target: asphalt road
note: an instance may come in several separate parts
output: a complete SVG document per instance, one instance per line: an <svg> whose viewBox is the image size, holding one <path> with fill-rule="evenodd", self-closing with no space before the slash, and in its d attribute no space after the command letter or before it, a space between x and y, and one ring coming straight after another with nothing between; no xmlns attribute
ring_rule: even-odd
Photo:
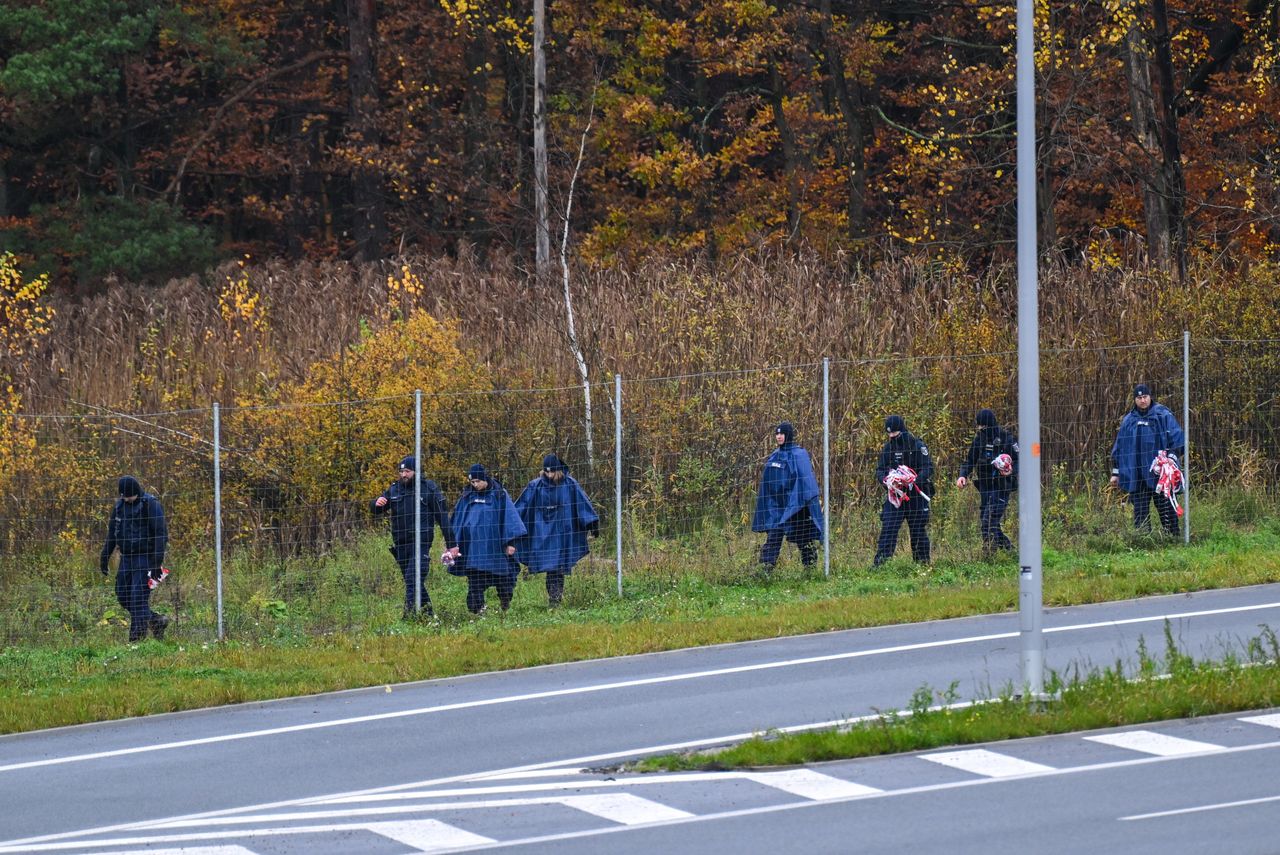
<svg viewBox="0 0 1280 855"><path fill-rule="evenodd" d="M718 744L763 729L803 726L903 707L921 684L943 689L955 681L960 697L981 696L1019 678L1018 619L1013 614L788 638L395 686L0 737L0 851L130 851L105 841L136 838L138 847L197 847L203 853L322 851L321 840L346 841L334 851L406 851L555 836L585 812L630 841L665 832L690 845L696 830L730 822L736 852L768 839L752 831L753 816L691 822L628 792L570 802L529 795L529 785L561 770L600 765L670 747ZM1048 611L1045 620L1048 668L1133 661L1140 636L1155 653L1162 651L1165 618L1185 653L1217 656L1280 620L1280 585ZM326 809L311 821L291 815L301 803L463 787L494 775L511 777L507 795L486 793L459 809L472 816L531 814L537 822L500 835L471 832L451 821L438 828L409 811L386 811L382 832L369 835L369 813ZM814 835L815 811L850 810L847 786L819 784L816 805L800 785L804 807L781 810ZM888 830L913 822L909 798L875 796L870 812L890 817L890 800L905 812ZM744 799L748 790L796 796L786 788L735 779ZM208 827L243 831L251 818L258 836L209 836ZM198 823L202 831L157 831L159 821ZM677 812L707 818L723 812L716 795L716 804ZM1222 782L1249 780L1249 773L1222 773ZM1114 807L1101 790L1089 789L1102 807ZM1274 751L1245 753L1274 763ZM261 830L267 821L281 823L271 835ZM1083 781L1084 772L1059 777Z"/></svg>

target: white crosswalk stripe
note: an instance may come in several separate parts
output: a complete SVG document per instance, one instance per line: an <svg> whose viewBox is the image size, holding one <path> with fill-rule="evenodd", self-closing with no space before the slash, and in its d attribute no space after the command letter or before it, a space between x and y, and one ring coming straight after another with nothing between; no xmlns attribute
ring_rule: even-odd
<svg viewBox="0 0 1280 855"><path fill-rule="evenodd" d="M620 824L629 825L692 817L693 814L627 793L612 793L608 794L584 796L566 796L556 800L563 804Z"/></svg>
<svg viewBox="0 0 1280 855"><path fill-rule="evenodd" d="M1257 716L1242 717L1239 720L1244 722L1280 729L1280 713Z"/></svg>
<svg viewBox="0 0 1280 855"><path fill-rule="evenodd" d="M1220 750L1221 746L1209 743L1177 737L1146 730L1135 730L1117 733L1083 737L1085 740L1158 756L1176 756L1209 751Z"/></svg>
<svg viewBox="0 0 1280 855"><path fill-rule="evenodd" d="M395 822L375 823L364 826L367 830L405 845L417 851L426 852L496 842L491 838L472 833L436 820L427 819Z"/></svg>
<svg viewBox="0 0 1280 855"><path fill-rule="evenodd" d="M806 769L796 769L775 772L759 773L747 773L743 776L749 780L775 788L791 794L814 800L826 800L882 792L876 788L851 782Z"/></svg>
<svg viewBox="0 0 1280 855"><path fill-rule="evenodd" d="M1052 767L1024 760L984 749L964 750L921 755L921 759L927 760L945 766L985 777L997 778L1032 773L1054 771Z"/></svg>

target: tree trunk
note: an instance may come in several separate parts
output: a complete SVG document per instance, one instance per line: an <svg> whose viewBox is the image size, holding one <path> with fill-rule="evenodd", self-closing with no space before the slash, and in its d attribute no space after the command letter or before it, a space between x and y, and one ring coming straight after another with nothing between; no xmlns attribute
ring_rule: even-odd
<svg viewBox="0 0 1280 855"><path fill-rule="evenodd" d="M351 136L358 158L352 173L354 220L355 257L359 262L382 259L387 230L379 170L364 163L378 147L379 139L377 120L379 109L376 69L376 0L347 0L350 65L349 70Z"/></svg>
<svg viewBox="0 0 1280 855"><path fill-rule="evenodd" d="M824 55L838 106L846 127L846 137L843 157L847 174L847 232L850 240L855 241L863 237L865 233L866 166L865 160L866 116L863 102L861 85L855 81L850 85L846 77L846 69L838 47L831 38L832 23L831 0L821 0L821 50Z"/></svg>
<svg viewBox="0 0 1280 855"><path fill-rule="evenodd" d="M1186 232L1185 217L1186 188L1181 159L1177 111L1177 94L1173 74L1166 0L1149 0L1152 30L1148 38L1136 22L1126 37L1126 68L1129 79L1132 122L1137 141L1146 155L1147 164L1144 179L1144 206L1149 256L1180 279L1185 271Z"/></svg>
<svg viewBox="0 0 1280 855"><path fill-rule="evenodd" d="M1147 45L1139 26L1135 23L1126 36L1125 63L1129 86L1131 121L1136 140L1144 155L1143 196L1144 213L1149 258L1164 268L1170 261L1171 239L1168 229L1169 218L1167 208L1169 194L1164 185L1164 175L1159 166L1160 149L1156 121Z"/></svg>
<svg viewBox="0 0 1280 855"><path fill-rule="evenodd" d="M784 86L782 77L776 65L770 64L770 94L775 124L778 129L783 151L784 169L787 186L787 241L798 235L801 223L799 178L796 164L797 156L796 144L794 134L785 115L784 104Z"/></svg>
<svg viewBox="0 0 1280 855"><path fill-rule="evenodd" d="M490 236L487 193L490 179L488 151L491 139L485 134L489 124L487 112L487 95L489 76L486 67L489 62L488 46L482 34L473 32L468 35L464 48L464 60L466 67L466 93L464 106L463 147L464 179L463 202L461 214L462 228L473 246L487 247Z"/></svg>
<svg viewBox="0 0 1280 855"><path fill-rule="evenodd" d="M1168 195L1166 210L1171 269L1180 281L1185 273L1186 233L1185 213L1186 199L1185 177L1181 161L1180 140L1177 111L1177 93L1172 63L1168 17L1166 0L1150 0L1154 27L1153 34L1156 99L1157 138L1160 146L1162 183Z"/></svg>
<svg viewBox="0 0 1280 855"><path fill-rule="evenodd" d="M577 367L584 394L584 433L589 472L594 470L594 419L588 368L578 334L572 297L569 256L569 241L571 229L571 214L576 184L585 156L585 146L592 124L594 113L595 90L594 87L586 125L582 133L578 155L570 180L566 197L562 236L560 247L560 260L562 275L562 291L566 314L566 338Z"/></svg>
<svg viewBox="0 0 1280 855"><path fill-rule="evenodd" d="M548 201L548 175L546 127L545 0L534 0L534 20L533 43L534 79L533 143L535 182L536 251L535 268L536 280L541 293L549 281L550 247Z"/></svg>

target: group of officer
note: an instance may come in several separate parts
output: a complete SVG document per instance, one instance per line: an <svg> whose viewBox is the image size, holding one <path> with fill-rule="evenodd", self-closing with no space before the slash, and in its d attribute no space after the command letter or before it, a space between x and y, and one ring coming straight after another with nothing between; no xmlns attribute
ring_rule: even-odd
<svg viewBox="0 0 1280 855"><path fill-rule="evenodd" d="M487 588L495 588L502 611L509 609L522 563L530 574L544 574L549 606L555 608L562 603L566 576L588 552L587 535L598 536L600 518L579 483L569 473L568 467L556 454L547 454L540 472L513 502L503 485L479 462L467 471L467 483L450 516L446 516L443 494L437 483L418 474L416 458L408 456L399 462L398 478L370 504L374 514L389 514L393 543L390 549L401 570L405 585L405 617L434 615L425 586L435 527L441 531L447 548L440 559L450 574L467 577L466 607L475 615L485 612ZM415 519L418 542L415 549ZM420 560L414 565L415 550Z"/></svg>
<svg viewBox="0 0 1280 855"><path fill-rule="evenodd" d="M812 462L807 451L796 444L793 425L785 421L775 428L776 448L763 467L752 531L768 533L758 561L766 576L775 567L784 538L797 545L804 567L814 566L824 524ZM1179 535L1179 521L1173 497L1158 489L1159 471L1153 464L1158 458L1175 467L1185 451L1184 433L1170 409L1154 401L1148 384L1138 384L1134 389L1134 405L1123 418L1110 454L1112 462L1111 484L1127 492L1132 508L1135 529L1150 530L1150 507L1153 502L1165 533ZM909 530L913 561L926 564L930 559L928 521L934 490L935 465L925 442L910 432L902 416L894 414L884 419L887 440L877 460L875 479L887 492L880 512L881 526L873 567L892 558L904 520ZM971 483L978 489L980 530L985 555L1014 548L1000 527L1013 490L1017 489L1019 446L1015 436L1000 426L993 410L983 408L975 415L977 428L954 484L961 490Z"/></svg>
<svg viewBox="0 0 1280 855"><path fill-rule="evenodd" d="M469 467L465 489L449 515L442 490L433 480L421 477L413 455L400 460L397 479L370 504L374 515L388 514L393 542L390 548L405 581L405 617L433 615L425 585L435 528L441 531L447 549L440 558L450 574L467 577L466 607L475 615L486 611L486 590L495 587L501 609L509 608L522 563L531 574L544 574L549 606L561 605L566 577L588 552L587 535L598 536L600 518L583 490L558 455L547 454L541 471L515 501L481 463ZM155 496L144 491L135 476L123 476L118 480L119 498L113 508L100 558L100 571L107 576L112 552L121 551L115 586L117 599L130 616L129 642L141 640L148 632L161 639L170 619L150 609L150 593L167 572L162 567L169 537L163 508ZM809 452L796 443L793 424L783 421L775 429L776 448L764 464L751 530L767 534L758 560L766 576L776 566L784 540L796 544L804 567L814 567L825 521ZM1161 491L1151 462L1158 457L1175 465L1185 452L1184 433L1171 411L1155 401L1146 383L1134 387L1134 404L1122 420L1112 451L1111 483L1129 494L1135 528L1150 529L1150 506L1154 502L1163 530L1176 537L1180 530L1173 497ZM909 530L913 561L930 561L928 525L935 467L926 443L909 431L902 415L885 418L886 442L877 461L875 477L886 492L880 515L882 525L873 564L880 565L893 556L904 520ZM980 530L985 554L1013 547L1000 526L1018 478L1018 439L1000 426L992 409L981 409L976 416L977 428L955 483L960 490L972 483L980 494Z"/></svg>

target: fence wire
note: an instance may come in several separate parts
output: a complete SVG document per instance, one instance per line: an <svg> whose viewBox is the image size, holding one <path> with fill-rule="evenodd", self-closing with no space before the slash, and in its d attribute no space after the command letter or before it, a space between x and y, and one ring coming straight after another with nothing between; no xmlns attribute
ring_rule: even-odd
<svg viewBox="0 0 1280 855"><path fill-rule="evenodd" d="M254 639L379 631L400 620L403 587L384 520L371 515L370 504L397 476L397 463L421 445L420 474L439 483L451 512L473 463L483 463L516 499L552 451L564 459L603 519L589 558L578 565L564 596L569 607L616 596L616 568L623 567L623 586L642 593L688 578L727 585L754 571L763 537L750 531L757 486L778 422L791 421L828 493L832 573L861 574L874 553L884 489L873 477L888 415L897 414L930 447L936 468L931 527L934 562L980 559L976 492L953 487L981 407L1016 434L1016 354L1008 352L919 359L895 357L829 363L830 434L824 437L823 365L807 364L623 381L621 449L614 447L618 415L613 383L565 388L422 394L422 435L415 435L414 395L314 404L223 408L216 438L211 409L134 415L84 407L57 414L4 417L4 447L19 450L0 474L0 644L68 644L120 635L128 618L98 571L98 553L120 475L133 474L162 501L170 522L169 577L155 592L153 605L178 620L173 630L192 640L214 640L221 626L230 637ZM1280 341L1193 340L1186 365L1181 340L1045 352L1041 356L1041 416L1044 537L1051 547L1129 527L1125 497L1107 488L1110 447L1139 381L1182 422L1186 406L1193 522L1197 495L1216 494L1213 522L1247 525L1263 517L1280 479ZM435 530L429 552L428 592L443 620L464 619L464 582L440 571L441 535ZM214 503L214 443L221 452L220 510ZM213 532L221 511L222 573L218 571ZM545 594L525 581L518 596L545 604ZM799 556L787 547L781 566L799 573ZM1010 508L1004 530L1016 540L1017 512ZM613 536L620 506L622 543Z"/></svg>

